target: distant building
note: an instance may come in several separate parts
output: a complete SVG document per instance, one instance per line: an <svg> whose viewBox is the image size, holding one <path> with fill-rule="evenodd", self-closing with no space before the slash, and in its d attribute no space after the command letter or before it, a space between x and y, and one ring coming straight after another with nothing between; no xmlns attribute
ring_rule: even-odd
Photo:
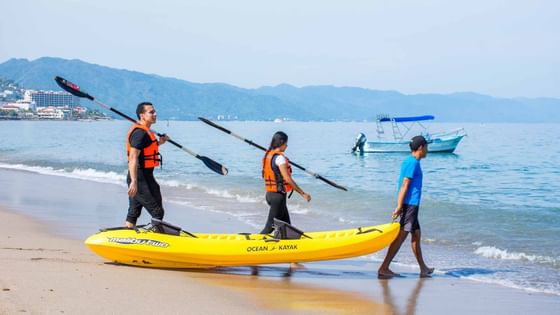
<svg viewBox="0 0 560 315"><path fill-rule="evenodd" d="M79 106L79 98L69 93L60 91L42 91L44 90L37 91L31 90L27 90L24 95L24 100L29 100L30 97L31 101L35 103L36 107L47 107L51 106L60 107L66 107L64 106L72 107Z"/></svg>
<svg viewBox="0 0 560 315"><path fill-rule="evenodd" d="M41 119L52 119L61 120L65 118L65 114L64 113L61 109L50 106L51 107L47 107L37 108L37 116Z"/></svg>
<svg viewBox="0 0 560 315"><path fill-rule="evenodd" d="M78 106L74 108L74 112L78 114L84 114L89 110L85 107Z"/></svg>
<svg viewBox="0 0 560 315"><path fill-rule="evenodd" d="M14 104L16 103L6 103L1 106L0 105L0 110L9 111L17 112L21 110L22 109Z"/></svg>
<svg viewBox="0 0 560 315"><path fill-rule="evenodd" d="M32 102L32 93L35 91L31 90L25 90L24 93L23 97L24 95L23 101L26 102Z"/></svg>
<svg viewBox="0 0 560 315"><path fill-rule="evenodd" d="M10 102L3 104L1 108L5 109L10 108L10 109L23 110L34 110L35 108L34 103L32 102L26 102L22 100L18 100L17 102Z"/></svg>

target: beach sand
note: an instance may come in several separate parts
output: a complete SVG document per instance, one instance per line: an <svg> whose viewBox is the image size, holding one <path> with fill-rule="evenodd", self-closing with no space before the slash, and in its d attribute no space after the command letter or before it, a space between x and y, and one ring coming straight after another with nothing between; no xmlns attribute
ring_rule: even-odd
<svg viewBox="0 0 560 315"><path fill-rule="evenodd" d="M87 250L81 241L64 239L48 233L44 227L26 217L1 210L0 221L4 223L0 247L0 313L5 314L27 313L36 314L116 314L139 313L166 314L193 313L235 314L258 313L253 303L238 294L233 294L226 290L205 285L199 281L183 274L167 270L147 270L139 268L129 268L106 263Z"/></svg>
<svg viewBox="0 0 560 315"><path fill-rule="evenodd" d="M0 170L0 223L0 314L220 314L471 314L475 313L498 314L555 314L560 307L560 297L461 279L444 274L437 274L432 278L420 279L416 270L393 267L405 277L378 281L376 274L378 263L365 260L354 259L331 262L307 263L305 269L290 273L287 265L264 266L257 269L246 267L205 270L166 270L132 267L114 264L96 256L82 244L85 236L95 233L98 228L121 224L126 210L125 190L122 186L11 170ZM245 232L248 227L232 219L197 209L170 205L166 210L170 216L180 221L182 217L172 213L188 213L190 218L197 218L186 222L171 222L189 226L192 231L229 232L237 227ZM403 252L410 249L403 245Z"/></svg>

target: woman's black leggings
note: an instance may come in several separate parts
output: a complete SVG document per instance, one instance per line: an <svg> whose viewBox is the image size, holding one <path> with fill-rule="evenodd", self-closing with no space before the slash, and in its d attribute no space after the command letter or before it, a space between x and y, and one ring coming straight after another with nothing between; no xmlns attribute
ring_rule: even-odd
<svg viewBox="0 0 560 315"><path fill-rule="evenodd" d="M287 207L287 197L285 193L271 192L266 192L266 200L270 207L268 218L266 224L264 228L259 234L270 234L273 230L273 226L272 228L274 218L284 221L291 224L290 218Z"/></svg>

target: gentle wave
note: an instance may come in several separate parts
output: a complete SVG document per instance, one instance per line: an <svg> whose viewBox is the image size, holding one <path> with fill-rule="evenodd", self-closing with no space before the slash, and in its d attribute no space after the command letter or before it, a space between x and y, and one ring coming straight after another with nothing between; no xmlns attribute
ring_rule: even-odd
<svg viewBox="0 0 560 315"><path fill-rule="evenodd" d="M484 283L495 284L515 289L521 290L532 293L542 293L556 295L560 296L560 291L555 289L545 288L539 288L534 286L530 284L518 284L506 279L499 279L486 277L474 276L461 277L461 278L479 282Z"/></svg>
<svg viewBox="0 0 560 315"><path fill-rule="evenodd" d="M230 199L234 199L239 202L244 203L265 203L264 197L260 196L252 196L248 194L240 195L242 194L233 193L228 190L224 189L223 190L204 187L200 187L207 193L214 196Z"/></svg>
<svg viewBox="0 0 560 315"><path fill-rule="evenodd" d="M254 221L255 214L250 212L240 212L232 213L231 211L221 210L217 208L211 206L203 205L205 206L195 204L187 201L182 201L171 199L169 199L168 202L179 205L182 205L195 208L196 209L216 213L233 217L248 225L257 229L262 227L262 223Z"/></svg>
<svg viewBox="0 0 560 315"><path fill-rule="evenodd" d="M89 180L97 182L106 183L117 184L122 186L126 186L126 175L117 173L112 171L102 171L90 168L85 169L77 168L69 170L63 169L59 169L48 166L36 166L21 164L12 164L0 163L0 168L32 172L44 175L58 176L85 180ZM235 200L242 203L265 203L263 197L252 196L248 194L241 194L233 193L227 190L220 190L200 185L187 183L172 179L163 179L157 181L163 186L184 188L188 190L197 189L210 195Z"/></svg>
<svg viewBox="0 0 560 315"><path fill-rule="evenodd" d="M227 199L233 199L241 203L266 203L264 197L262 196L251 195L250 193L241 194L232 192L226 189L222 189L210 188L203 185L196 184L190 183L185 183L178 180L168 179L158 180L159 183L164 186L184 188L188 190L198 190L212 196L219 197Z"/></svg>
<svg viewBox="0 0 560 315"><path fill-rule="evenodd" d="M310 213L310 209L304 206L302 206L298 204L292 204L294 205L290 205L290 213L298 214L303 215Z"/></svg>
<svg viewBox="0 0 560 315"><path fill-rule="evenodd" d="M469 270L471 272L451 272L445 269L435 269L434 275L441 276L451 276L482 283L495 284L505 287L522 290L527 292L560 295L560 290L554 287L551 287L547 285L543 286L536 285L527 281L521 280L521 283L512 281L505 278L496 278L488 275L483 272L483 275L479 275ZM385 250L374 254L353 258L358 260L362 260L364 259L375 263L379 263L383 262ZM391 265L399 266L406 269L413 270L417 273L418 268L417 264L412 262L408 263L394 260ZM476 271L476 267L472 269Z"/></svg>
<svg viewBox="0 0 560 315"><path fill-rule="evenodd" d="M551 265L555 267L558 266L558 258L548 257L550 256L530 255L523 253L511 252L491 246L483 246L476 249L474 253L487 258L490 258L506 260L521 260Z"/></svg>
<svg viewBox="0 0 560 315"><path fill-rule="evenodd" d="M339 217L338 216L337 221L341 223L352 224L356 224L356 221L354 220L350 220L343 217Z"/></svg>
<svg viewBox="0 0 560 315"><path fill-rule="evenodd" d="M178 187L185 188L188 190L190 190L196 188L196 185L194 185L186 183L181 182L177 180L171 180L167 179L161 180L157 179L160 184L165 186L177 188Z"/></svg>
<svg viewBox="0 0 560 315"><path fill-rule="evenodd" d="M120 185L126 188L126 175L117 173L110 171L102 171L90 168L85 169L77 168L69 170L55 168L47 166L35 166L20 164L14 164L0 163L0 168L12 170L25 171L44 175L55 176L92 181L102 183L106 183ZM233 193L228 190L223 190L211 188L201 185L186 183L172 179L159 180L162 186L183 188L189 190L198 190L204 193L214 196L233 200L243 203L252 203L256 204L261 203L266 204L263 196L253 196L249 193L245 194ZM213 207L203 206L191 202L172 200L171 198L170 202L212 212L231 215L252 226L259 227L260 223L254 222L249 218L242 219L245 215L237 213L233 215L229 212L218 210ZM303 214L308 210L302 210ZM251 216L247 213L247 217Z"/></svg>
<svg viewBox="0 0 560 315"><path fill-rule="evenodd" d="M36 173L44 175L58 176L77 179L88 180L98 182L115 184L125 186L126 176L122 174L120 174L110 171L109 172L101 171L89 168L85 169L76 168L71 170L57 169L50 167L32 166L21 164L10 164L0 163L0 168L7 169L25 171Z"/></svg>

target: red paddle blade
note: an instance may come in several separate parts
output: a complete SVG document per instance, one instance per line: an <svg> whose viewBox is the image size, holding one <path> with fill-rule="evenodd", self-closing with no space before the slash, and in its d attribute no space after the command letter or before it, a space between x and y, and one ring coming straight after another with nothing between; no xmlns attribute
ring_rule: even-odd
<svg viewBox="0 0 560 315"><path fill-rule="evenodd" d="M74 95L75 96L82 98L88 98L88 99L93 101L94 97L83 91L81 91L79 86L57 75L54 79L57 84L64 90Z"/></svg>

